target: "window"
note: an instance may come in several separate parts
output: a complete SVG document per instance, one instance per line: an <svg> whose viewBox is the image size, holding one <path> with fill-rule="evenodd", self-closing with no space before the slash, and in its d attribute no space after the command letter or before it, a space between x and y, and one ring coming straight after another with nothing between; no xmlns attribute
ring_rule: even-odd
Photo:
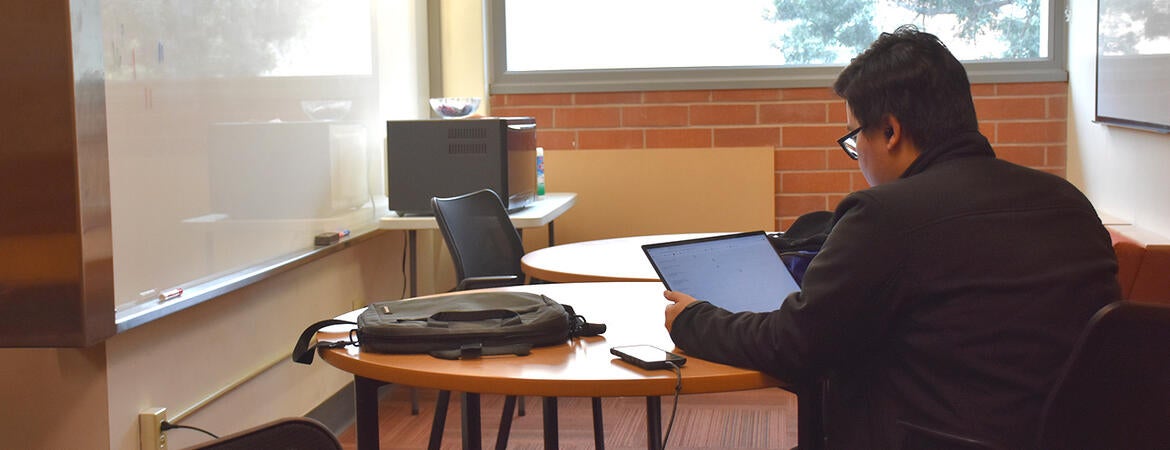
<svg viewBox="0 0 1170 450"><path fill-rule="evenodd" d="M734 86L738 88L828 86L845 64L874 40L878 34L908 23L939 36L967 66L973 82L1066 81L1064 62L1063 6L1062 0L1007 0L999 2L972 2L965 0L835 0L830 6L824 0L730 0L719 2L700 0L559 0L489 0L491 93L691 89Z"/></svg>

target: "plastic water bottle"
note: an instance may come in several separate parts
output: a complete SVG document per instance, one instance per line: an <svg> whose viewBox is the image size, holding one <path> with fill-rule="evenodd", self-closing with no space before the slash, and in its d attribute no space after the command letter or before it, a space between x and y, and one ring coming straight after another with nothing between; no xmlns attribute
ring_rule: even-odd
<svg viewBox="0 0 1170 450"><path fill-rule="evenodd" d="M542 147L536 147L536 182L537 184L536 189L537 199L543 199L545 195L545 185L544 162L544 152Z"/></svg>

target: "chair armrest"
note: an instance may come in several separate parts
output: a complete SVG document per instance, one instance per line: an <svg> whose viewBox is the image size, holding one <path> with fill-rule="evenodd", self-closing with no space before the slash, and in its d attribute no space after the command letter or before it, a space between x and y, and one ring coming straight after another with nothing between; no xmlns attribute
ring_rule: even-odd
<svg viewBox="0 0 1170 450"><path fill-rule="evenodd" d="M523 284L523 280L518 275L499 275L497 276L489 276L467 277L460 281L455 288L456 291L494 287L509 286Z"/></svg>

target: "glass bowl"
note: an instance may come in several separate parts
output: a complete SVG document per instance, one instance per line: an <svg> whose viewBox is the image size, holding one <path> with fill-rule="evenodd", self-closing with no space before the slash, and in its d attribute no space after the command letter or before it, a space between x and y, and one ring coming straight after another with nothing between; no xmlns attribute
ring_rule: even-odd
<svg viewBox="0 0 1170 450"><path fill-rule="evenodd" d="M433 98L429 100L432 109L441 117L445 119L451 119L467 117L475 112L478 108L481 102L481 98L473 97L444 97L442 98Z"/></svg>
<svg viewBox="0 0 1170 450"><path fill-rule="evenodd" d="M352 100L305 100L300 102L302 111L313 121L335 121L344 119L350 111L352 104Z"/></svg>

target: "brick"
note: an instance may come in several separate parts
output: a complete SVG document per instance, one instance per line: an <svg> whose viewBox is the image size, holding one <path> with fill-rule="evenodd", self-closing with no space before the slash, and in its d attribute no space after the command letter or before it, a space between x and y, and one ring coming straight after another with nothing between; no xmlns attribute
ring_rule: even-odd
<svg viewBox="0 0 1170 450"><path fill-rule="evenodd" d="M828 208L830 210L835 210L837 206L841 203L848 194L831 194L827 196Z"/></svg>
<svg viewBox="0 0 1170 450"><path fill-rule="evenodd" d="M1038 122L1027 121L1023 122L1003 122L996 124L996 143L1065 143L1067 133L1065 121L1052 121Z"/></svg>
<svg viewBox="0 0 1170 450"><path fill-rule="evenodd" d="M827 168L826 161L826 151L822 150L779 150L775 152L774 163L775 169L780 171L791 170L823 170Z"/></svg>
<svg viewBox="0 0 1170 450"><path fill-rule="evenodd" d="M542 105L567 105L571 104L572 98L572 94L508 94L504 96L505 101L500 105L507 106Z"/></svg>
<svg viewBox="0 0 1170 450"><path fill-rule="evenodd" d="M552 128L554 124L554 109L551 107L536 107L532 106L518 107L497 107L491 108L490 115L500 117L532 117L536 120L537 128Z"/></svg>
<svg viewBox="0 0 1170 450"><path fill-rule="evenodd" d="M983 98L975 100L975 105L978 117L983 120L1028 119L1044 119L1047 115L1047 100L1043 97L995 97L993 98Z"/></svg>
<svg viewBox="0 0 1170 450"><path fill-rule="evenodd" d="M996 84L972 84L971 87L971 92L973 97L994 96L996 91Z"/></svg>
<svg viewBox="0 0 1170 450"><path fill-rule="evenodd" d="M617 149L644 148L644 138L642 130L616 129L611 130L582 130L578 132L578 149Z"/></svg>
<svg viewBox="0 0 1170 450"><path fill-rule="evenodd" d="M996 137L996 123L987 121L980 121L979 126L979 132L985 136L989 141L993 143L997 142Z"/></svg>
<svg viewBox="0 0 1170 450"><path fill-rule="evenodd" d="M688 125L688 118L689 108L685 106L673 105L654 105L650 106L638 106L622 107L621 112L621 125L625 127L683 126Z"/></svg>
<svg viewBox="0 0 1170 450"><path fill-rule="evenodd" d="M710 148L713 144L713 131L708 128L695 128L694 127L677 129L655 128L645 130L645 144L646 148Z"/></svg>
<svg viewBox="0 0 1170 450"><path fill-rule="evenodd" d="M777 101L781 99L781 91L778 89L738 89L734 90L716 90L711 92L712 101L716 102L769 101Z"/></svg>
<svg viewBox="0 0 1170 450"><path fill-rule="evenodd" d="M1063 145L1053 145L1046 148L1046 165L1053 167L1063 167L1067 168L1067 146Z"/></svg>
<svg viewBox="0 0 1170 450"><path fill-rule="evenodd" d="M1047 98L1047 109L1048 111L1047 118L1056 119L1066 119L1068 116L1068 100L1066 96L1054 96Z"/></svg>
<svg viewBox="0 0 1170 450"><path fill-rule="evenodd" d="M847 122L846 105L844 101L835 101L827 104L828 109L827 114L827 123L840 124L843 128Z"/></svg>
<svg viewBox="0 0 1170 450"><path fill-rule="evenodd" d="M711 92L706 90L696 90L692 91L652 91L643 93L643 103L705 103L710 101L711 97Z"/></svg>
<svg viewBox="0 0 1170 450"><path fill-rule="evenodd" d="M602 93L577 93L573 95L573 103L577 105L623 104L641 104L642 92L604 92Z"/></svg>
<svg viewBox="0 0 1170 450"><path fill-rule="evenodd" d="M542 129L538 126L536 134L537 144L547 149L556 150L568 150L577 148L576 141L577 131L566 131Z"/></svg>
<svg viewBox="0 0 1170 450"><path fill-rule="evenodd" d="M747 125L756 124L756 105L718 104L720 105L690 105L691 125Z"/></svg>
<svg viewBox="0 0 1170 450"><path fill-rule="evenodd" d="M616 107L566 107L556 109L554 127L557 128L612 128L620 126L620 108Z"/></svg>
<svg viewBox="0 0 1170 450"><path fill-rule="evenodd" d="M797 100L838 100L840 99L831 88L791 88L782 90L782 100L788 101Z"/></svg>
<svg viewBox="0 0 1170 450"><path fill-rule="evenodd" d="M782 145L785 147L838 147L837 140L842 136L848 133L849 130L842 126L836 125L826 125L824 126L787 126L783 127L783 138Z"/></svg>
<svg viewBox="0 0 1170 450"><path fill-rule="evenodd" d="M996 94L1000 96L1029 95L1063 94L1067 95L1069 91L1067 82L1047 82L1045 83L1016 83L1000 84L996 85Z"/></svg>
<svg viewBox="0 0 1170 450"><path fill-rule="evenodd" d="M795 217L809 212L823 210L827 209L827 199L825 195L793 195L781 194L776 197L775 207L775 211L778 216L785 217Z"/></svg>
<svg viewBox="0 0 1170 450"><path fill-rule="evenodd" d="M753 127L751 128L714 128L713 146L718 147L766 146L774 147L779 145L780 137L780 129L777 127Z"/></svg>
<svg viewBox="0 0 1170 450"><path fill-rule="evenodd" d="M866 189L871 187L864 175L865 174L858 170L850 173L851 177L851 187L850 192L862 190Z"/></svg>
<svg viewBox="0 0 1170 450"><path fill-rule="evenodd" d="M999 158L1021 165L1036 168L1046 166L1046 146L1022 145L1000 145L995 148L996 153Z"/></svg>
<svg viewBox="0 0 1170 450"><path fill-rule="evenodd" d="M827 103L778 103L776 104L760 104L759 109L759 119L760 123L790 124L795 123L828 123Z"/></svg>
<svg viewBox="0 0 1170 450"><path fill-rule="evenodd" d="M850 172L827 172L783 172L781 178L781 188L780 193L787 194L820 193L843 193L852 191Z"/></svg>

